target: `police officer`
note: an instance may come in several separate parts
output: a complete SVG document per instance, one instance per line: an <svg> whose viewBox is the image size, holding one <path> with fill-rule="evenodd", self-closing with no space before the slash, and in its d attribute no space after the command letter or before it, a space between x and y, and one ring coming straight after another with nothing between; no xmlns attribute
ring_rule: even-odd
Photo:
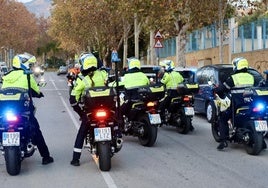
<svg viewBox="0 0 268 188"><path fill-rule="evenodd" d="M138 96L136 96L135 89L142 86L146 86L150 84L150 82L147 76L140 70L141 64L140 60L134 57L132 57L127 59L127 69L124 75L119 83L119 85L124 85L124 88L128 90L127 94L126 99L133 99ZM121 120L119 121L123 121L123 115L127 115L130 109L131 102L130 104L129 100L126 100L120 107L120 114ZM134 90L133 91L133 92L130 91Z"/></svg>
<svg viewBox="0 0 268 188"><path fill-rule="evenodd" d="M254 79L254 76L247 72L249 66L248 63L247 59L246 59L242 57L237 57L239 58L234 58L232 62L233 66L234 74L227 78L225 82L215 89L215 93L216 93L222 98L227 94L225 93L229 93L232 88L241 88L253 86L258 84L256 79ZM229 130L228 121L231 117L231 108L229 107L226 111L222 112L221 112L219 121L220 143L217 148L218 150L222 150L228 146L227 140L229 136ZM243 104L243 97L241 94L241 98L237 97L236 97L234 102L236 106L237 105Z"/></svg>
<svg viewBox="0 0 268 188"><path fill-rule="evenodd" d="M164 116L164 110L168 107L170 103L172 98L178 96L177 89L178 85L184 81L184 79L180 73L175 71L174 72L175 65L174 67L174 62L171 60L164 60L160 62L160 66L162 66L162 70L164 71L161 71L159 76L160 78L162 73L162 80L161 78L160 82L165 85L166 93L166 95L162 102L161 102L159 107L161 112L161 118L162 120L166 118L162 117Z"/></svg>
<svg viewBox="0 0 268 188"><path fill-rule="evenodd" d="M36 64L36 59L33 55L26 53L22 54L17 54L13 59L12 67L13 65L13 70L9 72L6 76L3 77L3 80L2 89L9 88L19 88L26 89L26 90L30 89L30 90L32 97L35 97L40 98L44 96L42 92L40 92L39 88L35 80L31 74L30 77L30 87L28 84L28 80L27 76L26 71L29 71L31 67L35 62ZM47 146L44 139L38 122L36 118L32 112L32 116L30 117L30 121L32 122L35 127L35 132L33 140L37 145L37 147L42 157L42 164L45 165L53 162L54 161L52 157L51 157Z"/></svg>
<svg viewBox="0 0 268 188"><path fill-rule="evenodd" d="M70 163L71 165L75 166L79 166L80 164L80 158L82 150L84 140L87 130L87 119L86 115L79 106L78 102L83 96L85 90L89 88L103 86L105 86L107 81L108 76L106 71L102 71L97 69L97 60L95 56L93 54L89 53L85 53L80 56L79 62L80 60L81 64L81 69L84 75L87 75L80 81L79 81L72 91L70 98L70 103L80 116L82 121L79 129L77 135L74 146L73 155L73 157Z"/></svg>

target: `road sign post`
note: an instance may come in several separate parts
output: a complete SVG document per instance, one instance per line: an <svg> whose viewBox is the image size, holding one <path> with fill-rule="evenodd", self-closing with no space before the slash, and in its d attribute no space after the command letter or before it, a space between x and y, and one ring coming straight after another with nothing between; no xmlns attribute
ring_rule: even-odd
<svg viewBox="0 0 268 188"><path fill-rule="evenodd" d="M155 41L154 49L155 47L157 51L156 54L157 52L157 60L159 66L160 56L159 52L160 54L159 49L159 48L163 48L162 39L163 39L162 35L159 30L158 30L155 35L154 37Z"/></svg>

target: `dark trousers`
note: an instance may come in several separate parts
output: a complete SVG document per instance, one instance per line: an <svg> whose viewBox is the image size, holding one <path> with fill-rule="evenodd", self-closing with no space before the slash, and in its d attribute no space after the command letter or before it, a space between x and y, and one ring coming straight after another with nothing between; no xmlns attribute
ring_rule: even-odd
<svg viewBox="0 0 268 188"><path fill-rule="evenodd" d="M219 126L220 140L222 141L226 141L229 137L229 130L228 121L231 117L231 109L227 109L226 111L222 112L221 113L219 119Z"/></svg>
<svg viewBox="0 0 268 188"><path fill-rule="evenodd" d="M41 131L40 128L38 121L37 121L36 117L33 116L31 119L31 121L34 126L34 131L33 138L34 144L36 144L40 154L43 158L44 156L45 158L50 156L50 154L47 146Z"/></svg>
<svg viewBox="0 0 268 188"><path fill-rule="evenodd" d="M79 129L77 134L74 146L73 157L74 160L80 159L81 154L84 141L84 139L86 135L88 130L87 119L86 115L82 115L82 121Z"/></svg>

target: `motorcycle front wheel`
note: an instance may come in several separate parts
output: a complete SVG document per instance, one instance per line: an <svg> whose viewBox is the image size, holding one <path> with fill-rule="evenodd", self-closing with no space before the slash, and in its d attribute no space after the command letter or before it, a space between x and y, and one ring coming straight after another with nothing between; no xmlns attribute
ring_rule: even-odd
<svg viewBox="0 0 268 188"><path fill-rule="evenodd" d="M214 121L212 122L211 123L211 129L213 137L216 142L220 142L220 138L219 125L218 121Z"/></svg>
<svg viewBox="0 0 268 188"><path fill-rule="evenodd" d="M8 173L9 174L13 176L19 174L21 169L21 163L20 148L15 146L13 147L6 147L4 150L5 153L6 169Z"/></svg>
<svg viewBox="0 0 268 188"><path fill-rule="evenodd" d="M110 142L99 142L97 147L98 147L99 166L100 170L103 171L109 171L111 168L111 149Z"/></svg>
<svg viewBox="0 0 268 188"><path fill-rule="evenodd" d="M156 140L157 136L157 127L156 125L152 125L149 120L147 113L146 115L141 116L138 121L140 122L142 127L140 127L142 130L142 134L138 136L140 144L144 146L150 147L153 146Z"/></svg>

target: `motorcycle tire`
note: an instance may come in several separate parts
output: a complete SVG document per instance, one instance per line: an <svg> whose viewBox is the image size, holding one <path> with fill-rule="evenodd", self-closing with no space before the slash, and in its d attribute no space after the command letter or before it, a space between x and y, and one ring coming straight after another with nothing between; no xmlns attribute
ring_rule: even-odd
<svg viewBox="0 0 268 188"><path fill-rule="evenodd" d="M97 147L98 147L99 166L100 170L103 171L109 171L111 168L111 149L110 142L99 142Z"/></svg>
<svg viewBox="0 0 268 188"><path fill-rule="evenodd" d="M143 134L139 136L138 136L140 144L144 146L150 147L154 145L156 141L157 136L157 132L158 130L156 125L152 125L149 120L147 113L146 115L141 116L138 121L142 124Z"/></svg>
<svg viewBox="0 0 268 188"><path fill-rule="evenodd" d="M192 125L191 117L187 116L181 116L183 117L179 117L181 118L181 122L180 125L176 126L178 132L182 134L187 134L189 132Z"/></svg>
<svg viewBox="0 0 268 188"><path fill-rule="evenodd" d="M206 117L208 122L211 123L213 122L216 117L216 108L213 102L210 101L210 103L209 101L206 107Z"/></svg>
<svg viewBox="0 0 268 188"><path fill-rule="evenodd" d="M8 173L9 174L13 176L18 175L20 173L21 167L21 161L20 148L15 146L16 147L6 147L4 150L5 153L6 169Z"/></svg>
<svg viewBox="0 0 268 188"><path fill-rule="evenodd" d="M214 139L216 142L220 142L220 137L219 126L218 121L215 121L211 122L211 127L212 135Z"/></svg>
<svg viewBox="0 0 268 188"><path fill-rule="evenodd" d="M250 131L248 134L249 138L249 142L245 143L244 145L247 153L251 155L257 155L262 151L263 147L263 133L254 131Z"/></svg>

